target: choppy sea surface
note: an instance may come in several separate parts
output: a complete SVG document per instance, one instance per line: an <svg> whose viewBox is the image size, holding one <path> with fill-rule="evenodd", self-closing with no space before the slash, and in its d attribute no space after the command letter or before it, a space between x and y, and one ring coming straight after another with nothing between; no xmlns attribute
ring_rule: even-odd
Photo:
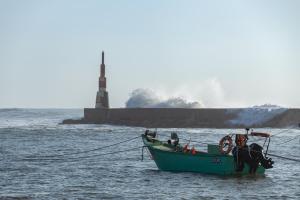
<svg viewBox="0 0 300 200"><path fill-rule="evenodd" d="M226 177L193 173L176 173L160 171L145 152L143 161L141 161L141 149L142 143L141 138L133 139L145 131L145 128L106 125L59 125L62 120L68 118L80 118L83 114L82 110L66 109L0 109L0 200L9 199L300 199L300 162L273 158L275 162L273 169L267 170L265 176ZM300 129L260 129L257 131L267 131L274 135L271 139L270 153L292 158L300 159ZM208 143L217 143L225 134L239 132L243 134L244 130L223 129L158 129L158 137L164 140L171 131L177 131L182 143L186 142L183 138ZM104 148L102 147L131 139L131 140L122 144ZM191 142L197 149L204 150L204 145Z"/></svg>

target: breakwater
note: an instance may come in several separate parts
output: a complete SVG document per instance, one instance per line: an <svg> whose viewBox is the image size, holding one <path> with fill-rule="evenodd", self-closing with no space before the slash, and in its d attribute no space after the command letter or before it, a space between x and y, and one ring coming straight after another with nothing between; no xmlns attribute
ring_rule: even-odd
<svg viewBox="0 0 300 200"><path fill-rule="evenodd" d="M253 127L258 128L269 127L273 128L298 127L300 120L300 109L276 109L272 110L268 109L240 108L233 108L229 109L225 108L206 108L196 109L174 108L114 108L110 109L102 108L84 108L84 117L81 119L68 119L63 121L64 124L107 124L146 127L169 128L236 128Z"/></svg>

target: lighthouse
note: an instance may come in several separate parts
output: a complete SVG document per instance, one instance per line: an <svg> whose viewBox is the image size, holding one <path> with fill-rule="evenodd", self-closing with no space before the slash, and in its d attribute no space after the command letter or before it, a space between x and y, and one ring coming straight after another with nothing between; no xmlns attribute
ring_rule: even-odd
<svg viewBox="0 0 300 200"><path fill-rule="evenodd" d="M95 108L109 108L108 93L106 90L106 81L105 72L104 55L104 51L102 51L102 62L100 66L100 73L98 89L96 97L96 101Z"/></svg>

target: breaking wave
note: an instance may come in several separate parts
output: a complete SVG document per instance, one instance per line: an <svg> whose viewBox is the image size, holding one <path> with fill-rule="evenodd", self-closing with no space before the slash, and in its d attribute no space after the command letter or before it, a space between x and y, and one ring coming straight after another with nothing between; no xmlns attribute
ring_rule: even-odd
<svg viewBox="0 0 300 200"><path fill-rule="evenodd" d="M265 105L255 106L251 107L242 109L237 113L237 117L235 119L229 120L229 123L235 125L244 125L248 126L257 125L268 121L271 119L287 110L287 109L276 105L268 104L263 104Z"/></svg>
<svg viewBox="0 0 300 200"><path fill-rule="evenodd" d="M139 88L135 90L130 94L130 98L127 100L126 105L127 108L198 108L202 107L200 103L196 101L192 102L188 102L188 101L181 97L172 97L167 99L163 99L161 98L154 92L152 90Z"/></svg>

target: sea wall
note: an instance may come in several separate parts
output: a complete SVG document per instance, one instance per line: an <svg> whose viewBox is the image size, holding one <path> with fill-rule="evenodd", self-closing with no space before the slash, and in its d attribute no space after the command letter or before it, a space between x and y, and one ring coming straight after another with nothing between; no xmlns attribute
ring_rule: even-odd
<svg viewBox="0 0 300 200"><path fill-rule="evenodd" d="M115 108L111 109L95 108L84 108L84 117L78 120L72 119L67 119L63 121L63 124L107 124L146 127L151 128L155 127L158 128L243 128L247 127L258 128L263 128L267 127L274 128L299 127L300 119L300 109L293 109L269 110L271 109L260 110L245 108L247 109L227 109L223 108L217 109L210 108L206 109L195 109L173 108Z"/></svg>
<svg viewBox="0 0 300 200"><path fill-rule="evenodd" d="M84 119L90 122L99 123L104 123L122 125L136 126L149 127L210 127L212 123L216 128L217 128L226 126L225 121L235 117L235 113L228 113L226 109L192 109L170 108L132 108L98 109L93 109L85 108L84 111Z"/></svg>
<svg viewBox="0 0 300 200"><path fill-rule="evenodd" d="M294 127L299 128L300 126L300 109L287 109L286 111L281 114L276 116L270 120L265 123L264 122L264 126L269 127L275 127L279 128L286 127Z"/></svg>
<svg viewBox="0 0 300 200"><path fill-rule="evenodd" d="M276 115L272 112L268 110L264 112L260 111L255 116L252 109L249 113L249 119L250 121L252 114L254 118L260 117L257 115L263 115L266 120L255 121L255 123L244 123L245 119L241 119L241 123L237 123L241 117L241 113L245 116L246 109L227 109L223 108L217 109L210 108L206 109L194 109L172 108L120 108L106 109L84 108L84 117L81 121L81 123L112 124L117 125L138 126L142 127L179 128L224 128L265 127L269 127L280 128L285 127L298 126L300 119L300 109L286 109L281 112L276 111Z"/></svg>

